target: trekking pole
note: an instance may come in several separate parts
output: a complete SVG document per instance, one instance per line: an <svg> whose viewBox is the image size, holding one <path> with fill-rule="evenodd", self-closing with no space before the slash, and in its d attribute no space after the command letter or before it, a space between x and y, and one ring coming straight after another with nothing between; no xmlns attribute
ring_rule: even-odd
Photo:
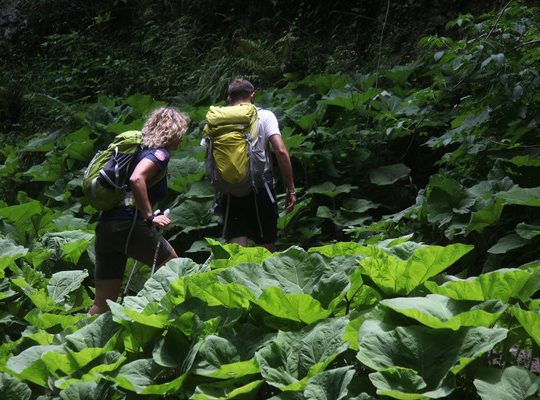
<svg viewBox="0 0 540 400"><path fill-rule="evenodd" d="M123 297L125 297L129 291L132 279L136 272L138 272L140 268L141 263L137 260L136 259L132 269L129 277L127 282L126 283L123 294ZM154 216L158 215L162 212L158 208L153 214ZM166 210L167 213L170 210ZM159 243L158 241L158 247L159 245L160 241ZM155 256L154 258L154 263L155 261Z"/></svg>
<svg viewBox="0 0 540 400"><path fill-rule="evenodd" d="M158 240L153 260L153 263L151 273L151 277L154 273L156 268L157 261L157 257L160 249L161 244L161 240ZM170 213L170 209L166 209L163 214L164 216L168 217ZM159 229L157 229L158 231L159 233Z"/></svg>

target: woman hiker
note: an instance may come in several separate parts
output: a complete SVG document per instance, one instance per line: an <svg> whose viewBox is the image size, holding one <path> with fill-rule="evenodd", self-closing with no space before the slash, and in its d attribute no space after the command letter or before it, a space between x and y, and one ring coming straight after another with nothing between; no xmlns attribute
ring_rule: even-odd
<svg viewBox="0 0 540 400"><path fill-rule="evenodd" d="M147 265L154 265L158 268L170 260L177 257L175 250L157 230L165 228L172 222L167 215L153 215L153 205L167 195L167 167L171 152L176 150L188 128L189 118L173 108L165 107L156 110L148 117L142 129L142 149L134 158L129 183L131 190L126 198L126 204L101 213L96 227L95 248L96 261L95 270L95 297L93 306L89 310L89 314L100 314L109 310L106 300L116 301L119 295L128 256Z"/></svg>

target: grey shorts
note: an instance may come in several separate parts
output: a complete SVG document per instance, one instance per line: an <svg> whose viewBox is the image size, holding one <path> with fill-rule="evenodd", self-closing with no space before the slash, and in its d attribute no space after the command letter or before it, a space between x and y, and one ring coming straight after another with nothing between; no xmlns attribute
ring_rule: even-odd
<svg viewBox="0 0 540 400"><path fill-rule="evenodd" d="M159 247L159 251L156 258L156 265L159 265L169 258L173 250L172 246L169 243L154 227L150 227L142 220L137 220L131 234L126 253L126 243L131 225L133 221L99 221L96 227L95 247L96 259L95 280L122 279L124 274L128 256L152 267L154 260L158 243L161 243Z"/></svg>

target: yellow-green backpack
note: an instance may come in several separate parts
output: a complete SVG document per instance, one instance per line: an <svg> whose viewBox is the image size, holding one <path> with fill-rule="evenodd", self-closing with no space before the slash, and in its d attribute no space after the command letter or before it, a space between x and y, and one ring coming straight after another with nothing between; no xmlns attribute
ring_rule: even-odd
<svg viewBox="0 0 540 400"><path fill-rule="evenodd" d="M238 197L246 195L264 185L263 178L266 159L264 148L259 141L258 120L257 109L251 102L238 105L230 106L211 106L206 115L206 124L203 133L207 148L207 153L205 161L206 176L217 191L226 194L230 194Z"/></svg>
<svg viewBox="0 0 540 400"><path fill-rule="evenodd" d="M104 150L98 151L87 167L84 174L82 187L84 195L91 205L98 210L108 210L123 204L126 193L128 189L128 181L130 168L132 161L141 148L142 135L140 131L128 131L116 136L112 143Z"/></svg>

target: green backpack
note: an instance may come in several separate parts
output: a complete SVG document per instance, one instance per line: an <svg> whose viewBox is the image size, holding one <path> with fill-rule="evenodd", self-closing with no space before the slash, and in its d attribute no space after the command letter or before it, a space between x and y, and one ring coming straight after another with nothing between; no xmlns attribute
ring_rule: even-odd
<svg viewBox="0 0 540 400"><path fill-rule="evenodd" d="M128 181L131 163L141 148L142 134L140 131L128 131L116 136L112 143L104 150L97 152L87 167L84 174L82 188L85 196L93 207L103 211L108 210L123 204L128 187L127 181Z"/></svg>
<svg viewBox="0 0 540 400"><path fill-rule="evenodd" d="M210 182L218 192L239 197L244 196L264 185L264 171L266 160L266 154L258 132L258 118L257 109L253 104L245 103L240 105L230 106L211 106L206 115L206 124L203 133L207 148L205 163L206 175Z"/></svg>

